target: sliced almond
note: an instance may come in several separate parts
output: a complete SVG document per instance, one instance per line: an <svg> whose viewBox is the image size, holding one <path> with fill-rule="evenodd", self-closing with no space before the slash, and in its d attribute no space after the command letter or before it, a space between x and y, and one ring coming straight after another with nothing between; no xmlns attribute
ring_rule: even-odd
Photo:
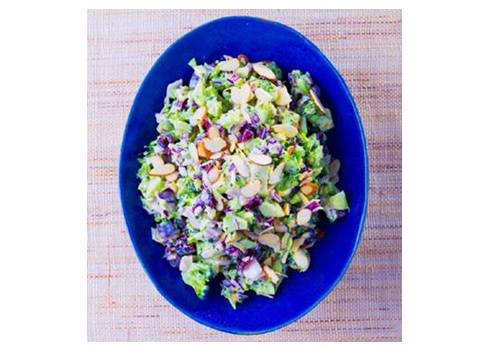
<svg viewBox="0 0 484 354"><path fill-rule="evenodd" d="M250 171L249 167L245 161L242 157L238 155L234 155L232 158L232 162L233 162L237 171L242 177L246 177L246 178L250 176Z"/></svg>
<svg viewBox="0 0 484 354"><path fill-rule="evenodd" d="M263 166L269 165L272 163L272 159L270 156L262 154L253 153L249 153L248 158L253 162L258 165Z"/></svg>
<svg viewBox="0 0 484 354"><path fill-rule="evenodd" d="M190 119L190 123L195 126L196 125L201 124L203 120L206 116L207 110L205 106L201 106L195 111Z"/></svg>
<svg viewBox="0 0 484 354"><path fill-rule="evenodd" d="M280 278L274 270L267 265L263 265L263 270L266 275L270 280L272 282L275 284L276 284L279 282Z"/></svg>
<svg viewBox="0 0 484 354"><path fill-rule="evenodd" d="M255 180L250 182L241 189L241 193L244 197L249 198L250 198L256 195L261 189L261 183L259 180Z"/></svg>
<svg viewBox="0 0 484 354"><path fill-rule="evenodd" d="M210 139L220 138L220 133L217 127L213 126L211 126L208 130L207 134Z"/></svg>
<svg viewBox="0 0 484 354"><path fill-rule="evenodd" d="M325 110L320 100L316 94L315 90L312 87L309 91L309 92L311 98L314 102L318 109L324 114L325 112Z"/></svg>
<svg viewBox="0 0 484 354"><path fill-rule="evenodd" d="M292 100L290 95L288 92L286 87L284 85L283 87L279 89L277 93L277 97L275 101L276 104L282 106L286 106L290 104Z"/></svg>
<svg viewBox="0 0 484 354"><path fill-rule="evenodd" d="M302 185L300 189L303 194L307 196L310 196L316 193L318 189L318 188L317 184L313 182L310 182L303 185Z"/></svg>
<svg viewBox="0 0 484 354"><path fill-rule="evenodd" d="M198 165L200 162L196 146L192 143L191 142L188 146L188 148L191 158L194 162L194 163Z"/></svg>
<svg viewBox="0 0 484 354"><path fill-rule="evenodd" d="M148 174L151 176L165 176L171 174L175 171L175 167L173 164L169 163L167 164L165 164L156 169L152 169Z"/></svg>
<svg viewBox="0 0 484 354"><path fill-rule="evenodd" d="M231 58L231 59L226 60L219 63L218 66L222 72L223 71L230 72L236 70L240 65L239 60L235 58Z"/></svg>
<svg viewBox="0 0 484 354"><path fill-rule="evenodd" d="M197 150L199 157L206 158L206 159L210 158L211 154L211 152L207 150L205 146L205 141L206 143L207 139L205 139L198 143Z"/></svg>
<svg viewBox="0 0 484 354"><path fill-rule="evenodd" d="M255 95L258 101L258 104L263 104L263 103L272 101L273 98L271 94L264 90L260 88L257 88L255 91Z"/></svg>
<svg viewBox="0 0 484 354"><path fill-rule="evenodd" d="M339 160L337 159L335 159L330 163L329 168L329 175L332 177L337 175L340 169L341 164Z"/></svg>
<svg viewBox="0 0 484 354"><path fill-rule="evenodd" d="M186 272L191 266L193 262L193 256L191 255L184 255L180 260L179 266L179 270L182 272Z"/></svg>
<svg viewBox="0 0 484 354"><path fill-rule="evenodd" d="M257 239L260 244L270 247L276 252L279 252L281 247L281 243L279 238L280 237L273 233L265 233L260 235L259 235L258 239Z"/></svg>
<svg viewBox="0 0 484 354"><path fill-rule="evenodd" d="M148 158L149 164L150 162L153 167L153 169L157 170L161 168L164 164L164 162L162 158L158 155L153 155Z"/></svg>
<svg viewBox="0 0 484 354"><path fill-rule="evenodd" d="M232 87L231 92L231 99L234 104L244 104L251 100L252 95L251 88L248 83L244 83L240 88L234 87Z"/></svg>
<svg viewBox="0 0 484 354"><path fill-rule="evenodd" d="M286 225L280 221L276 219L276 221L274 223L274 230L279 233L284 233L288 231L288 229Z"/></svg>
<svg viewBox="0 0 484 354"><path fill-rule="evenodd" d="M275 132L283 135L289 138L291 138L295 137L298 133L298 129L295 127L289 124L279 124L272 126L272 128Z"/></svg>
<svg viewBox="0 0 484 354"><path fill-rule="evenodd" d="M212 153L216 153L222 150L226 145L226 144L225 140L219 137L215 138L206 140L204 143L206 149Z"/></svg>
<svg viewBox="0 0 484 354"><path fill-rule="evenodd" d="M287 150L288 154L292 154L294 151L295 150L295 146L293 145L292 145L288 147Z"/></svg>
<svg viewBox="0 0 484 354"><path fill-rule="evenodd" d="M300 174L299 178L300 182L301 180L300 185L305 184L301 182L306 179L311 177L312 173L312 171L306 171L301 174Z"/></svg>
<svg viewBox="0 0 484 354"><path fill-rule="evenodd" d="M259 75L269 80L273 81L277 79L276 76L273 71L261 63L254 63L253 66L254 71Z"/></svg>
<svg viewBox="0 0 484 354"><path fill-rule="evenodd" d="M273 185L277 184L280 180L282 175L283 169L284 171L285 163L283 162L281 162L273 171L270 176L269 180L269 184Z"/></svg>
<svg viewBox="0 0 484 354"><path fill-rule="evenodd" d="M216 165L208 171L207 176L210 183L213 184L219 179L220 175L220 171L218 166Z"/></svg>
<svg viewBox="0 0 484 354"><path fill-rule="evenodd" d="M283 207L283 211L286 216L289 215L290 211L290 207L289 203L285 202L287 203L284 203Z"/></svg>
<svg viewBox="0 0 484 354"><path fill-rule="evenodd" d="M222 211L224 208L224 204L222 196L218 193L219 192L214 191L213 195L216 202L216 210L218 211Z"/></svg>
<svg viewBox="0 0 484 354"><path fill-rule="evenodd" d="M221 158L222 158L223 154L223 152L217 152L219 153L212 154L210 158L212 160L217 160Z"/></svg>
<svg viewBox="0 0 484 354"><path fill-rule="evenodd" d="M296 216L296 221L298 225L303 226L307 224L310 221L312 214L311 210L304 208L300 210L299 211Z"/></svg>
<svg viewBox="0 0 484 354"><path fill-rule="evenodd" d="M165 177L167 182L173 182L177 180L178 178L178 174L179 176L178 172L173 172L175 173L170 174Z"/></svg>

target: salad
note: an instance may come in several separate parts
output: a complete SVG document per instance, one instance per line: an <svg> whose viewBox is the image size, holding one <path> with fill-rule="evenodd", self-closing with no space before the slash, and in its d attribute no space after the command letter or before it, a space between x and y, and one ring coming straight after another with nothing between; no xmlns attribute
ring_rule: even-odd
<svg viewBox="0 0 484 354"><path fill-rule="evenodd" d="M163 109L156 116L158 137L146 146L138 173L141 198L144 208L153 215L156 226L152 228L152 239L164 246L164 257L170 265L179 269L183 280L201 299L207 294L212 278L221 279L221 293L234 308L246 299L250 291L272 298L291 268L303 273L311 264L308 250L324 235L317 223L325 218L332 223L349 211L345 193L336 187L340 162L332 158L326 145L326 132L334 126L331 111L320 102L318 88L309 74L296 69L289 73L286 81L280 68L272 61L251 63L245 55L236 58L227 56L210 64L199 64L193 59L188 63L194 70L188 86L180 79L168 85Z"/></svg>

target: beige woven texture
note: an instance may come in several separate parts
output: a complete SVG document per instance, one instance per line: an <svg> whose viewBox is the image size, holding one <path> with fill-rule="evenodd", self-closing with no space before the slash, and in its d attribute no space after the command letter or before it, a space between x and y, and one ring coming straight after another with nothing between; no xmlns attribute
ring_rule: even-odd
<svg viewBox="0 0 484 354"><path fill-rule="evenodd" d="M401 12L391 10L239 10L183 10L131 11L93 10L88 12L88 255L87 289L88 313L87 333L89 341L401 341ZM118 160L123 130L136 91L150 67L169 44L194 27L217 17L236 14L253 15L282 22L298 30L314 42L339 69L354 95L366 130L370 162L370 190L369 209L364 236L354 260L343 279L329 296L305 317L278 331L258 336L236 336L209 329L185 317L158 294L139 264L129 239L121 211L118 190Z"/></svg>

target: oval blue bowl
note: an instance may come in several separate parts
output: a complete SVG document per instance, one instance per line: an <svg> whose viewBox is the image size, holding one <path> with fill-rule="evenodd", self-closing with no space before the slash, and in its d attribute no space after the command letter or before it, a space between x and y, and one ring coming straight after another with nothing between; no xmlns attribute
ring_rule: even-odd
<svg viewBox="0 0 484 354"><path fill-rule="evenodd" d="M171 45L158 59L144 80L135 98L125 129L120 158L119 179L122 208L130 236L138 257L146 272L157 289L172 305L197 322L221 331L237 334L257 334L275 330L289 324L306 314L325 298L341 279L349 265L360 241L367 209L368 183L368 165L365 139L362 124L351 94L339 73L315 45L298 32L284 25L253 17L224 17L205 24L188 33ZM323 225L327 235L311 249L311 264L308 271L301 273L290 271L273 300L252 294L236 310L232 309L227 300L220 295L220 285L214 281L206 299L200 301L189 286L184 284L178 270L173 268L162 258L163 247L151 240L150 228L154 223L152 217L142 208L136 175L139 165L137 160L145 145L156 137L155 113L161 110L167 85L180 78L189 80L192 70L186 63L193 57L199 62L211 62L225 54L236 56L243 53L253 61L270 59L276 61L286 74L293 69L300 69L311 73L320 87L323 104L332 110L336 127L328 133L330 152L342 162L339 186L346 191L351 210L347 216L330 225Z"/></svg>

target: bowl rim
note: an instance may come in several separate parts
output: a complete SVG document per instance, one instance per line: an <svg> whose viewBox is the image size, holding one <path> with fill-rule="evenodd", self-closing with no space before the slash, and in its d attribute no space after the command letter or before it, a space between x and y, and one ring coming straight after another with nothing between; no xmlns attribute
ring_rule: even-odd
<svg viewBox="0 0 484 354"><path fill-rule="evenodd" d="M129 112L124 128L118 164L118 188L123 216L130 240L139 262L153 285L166 301L187 317L205 326L222 332L239 335L257 335L272 332L284 327L300 319L306 315L322 302L334 289L340 282L346 273L355 255L361 241L367 215L369 184L369 172L367 143L361 118L353 96L342 76L336 68L324 54L320 48L298 31L291 27L282 23L253 16L223 16L198 25L178 38L163 51L149 69L137 91ZM175 45L183 40L193 32L209 27L216 22L244 20L268 24L291 32L318 54L320 60L332 70L343 89L344 93L348 97L356 119L363 147L364 183L364 203L357 232L357 238L353 248L340 274L333 283L313 304L296 316L280 324L260 330L252 331L239 330L210 322L195 317L189 312L181 308L165 294L164 290L158 285L154 276L146 267L139 249L132 237L132 230L128 222L128 217L125 206L126 198L122 185L124 174L122 166L126 146L127 128L133 118L134 108L140 99L144 87L163 56L172 50Z"/></svg>

